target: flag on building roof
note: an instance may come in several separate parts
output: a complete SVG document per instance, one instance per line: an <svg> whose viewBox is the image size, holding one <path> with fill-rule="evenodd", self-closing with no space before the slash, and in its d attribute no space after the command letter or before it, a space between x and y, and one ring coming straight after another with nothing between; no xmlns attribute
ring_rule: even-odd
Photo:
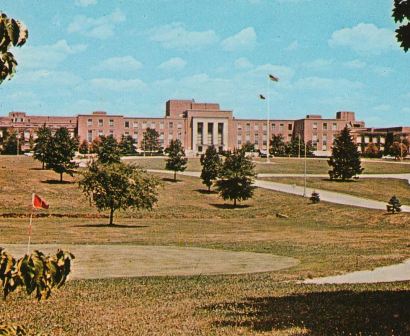
<svg viewBox="0 0 410 336"><path fill-rule="evenodd" d="M274 76L275 75L269 74L269 79L271 79L273 81L278 82L279 80L279 78Z"/></svg>
<svg viewBox="0 0 410 336"><path fill-rule="evenodd" d="M33 192L32 199L32 205L34 209L48 209L49 207L48 203L41 197L38 195L34 193Z"/></svg>
<svg viewBox="0 0 410 336"><path fill-rule="evenodd" d="M265 100L266 99L265 96L264 96L261 94L259 95L260 99Z"/></svg>

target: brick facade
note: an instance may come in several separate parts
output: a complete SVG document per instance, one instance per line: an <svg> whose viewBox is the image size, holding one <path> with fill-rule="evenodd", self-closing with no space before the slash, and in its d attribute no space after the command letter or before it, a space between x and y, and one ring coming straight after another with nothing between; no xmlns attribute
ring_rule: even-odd
<svg viewBox="0 0 410 336"><path fill-rule="evenodd" d="M286 143L293 138L300 138L306 142L311 141L315 148L317 155L329 155L334 138L346 125L351 128L353 138L361 149L370 142L375 142L382 148L387 133L389 132L407 137L410 132L410 127L374 128L366 128L364 121L356 121L354 112L341 111L336 113L336 119L324 119L319 115L308 115L304 118L296 120L269 120L269 131L267 127L267 120L251 119L235 119L231 110L221 110L219 104L213 103L198 103L193 100L168 100L165 107L165 116L161 118L130 117L121 115L109 114L101 111L69 117L31 116L23 112L10 112L7 117L0 117L0 139L2 135L2 130L12 128L18 131L21 138L27 142L31 134L35 138L36 130L43 125L56 129L60 127L67 127L72 135L77 135L81 141L86 140L90 142L101 135L112 135L120 141L122 135L130 135L135 140L136 146L140 149L145 129L150 128L157 130L161 147L166 148L172 139L180 139L189 156L204 152L208 146L212 145L224 150L239 148L248 142L254 144L256 148L266 152L268 135L282 135Z"/></svg>

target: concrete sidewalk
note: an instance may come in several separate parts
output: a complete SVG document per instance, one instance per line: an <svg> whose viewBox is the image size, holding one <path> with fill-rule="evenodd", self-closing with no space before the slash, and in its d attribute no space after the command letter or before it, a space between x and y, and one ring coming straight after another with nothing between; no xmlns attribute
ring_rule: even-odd
<svg viewBox="0 0 410 336"><path fill-rule="evenodd" d="M386 211L386 207L387 203L359 197L347 194L320 189L306 188L306 197L310 197L311 193L314 191L318 192L322 201L333 203L366 208ZM256 187L302 196L303 196L305 187L256 179L254 184ZM410 174L369 174L365 175L361 175L360 178L393 178L410 180ZM258 174L258 177L303 177L303 174ZM188 171L177 174L179 175L195 177L200 177L200 172L193 172ZM149 172L158 173L173 174L173 171L161 170L148 170ZM306 177L328 177L328 175L318 174L311 174ZM410 212L410 206L402 205L402 212Z"/></svg>

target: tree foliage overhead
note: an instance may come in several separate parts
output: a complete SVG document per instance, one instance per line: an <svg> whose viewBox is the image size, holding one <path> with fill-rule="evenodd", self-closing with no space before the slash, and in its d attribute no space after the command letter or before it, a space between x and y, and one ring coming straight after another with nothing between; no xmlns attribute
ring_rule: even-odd
<svg viewBox="0 0 410 336"><path fill-rule="evenodd" d="M233 152L228 152L219 174L219 178L216 182L216 187L221 197L225 200L233 200L235 207L237 202L248 199L252 197L254 188L252 184L256 175L254 169L255 167L251 159L246 156L244 150L236 150Z"/></svg>
<svg viewBox="0 0 410 336"><path fill-rule="evenodd" d="M203 153L200 158L200 162L202 166L201 177L203 185L204 183L208 188L209 192L213 183L218 177L222 162L220 157L215 147L213 146L209 146L206 151L204 155ZM242 150L246 151L245 149Z"/></svg>
<svg viewBox="0 0 410 336"><path fill-rule="evenodd" d="M37 130L37 139L35 139L34 143L34 153L33 157L37 160L38 160L42 163L42 167L44 170L45 160L46 158L48 145L51 143L52 135L51 129L44 124L44 125Z"/></svg>
<svg viewBox="0 0 410 336"><path fill-rule="evenodd" d="M177 140L171 140L169 147L165 149L165 152L168 156L166 163L165 169L169 170L174 171L174 181L176 181L176 173L179 171L185 171L188 160L185 154L185 151L180 140L176 139Z"/></svg>
<svg viewBox="0 0 410 336"><path fill-rule="evenodd" d="M346 126L341 132L339 136L335 138L332 150L332 155L328 163L331 168L333 169L329 170L329 175L331 179L341 179L344 181L362 173L363 169L361 167L360 154L356 146L351 137L349 128Z"/></svg>
<svg viewBox="0 0 410 336"><path fill-rule="evenodd" d="M150 128L147 128L144 133L141 145L141 149L145 152L150 152L148 153L152 154L152 152L158 152L160 148L159 143L159 136L158 132L154 129Z"/></svg>
<svg viewBox="0 0 410 336"><path fill-rule="evenodd" d="M117 210L125 210L129 208L138 209L151 209L158 202L158 188L159 182L157 178L147 173L139 167L122 163L103 164L98 162L92 162L87 170L84 172L79 184L83 191L95 205L99 211L110 210L110 220L109 224L113 225L114 212Z"/></svg>
<svg viewBox="0 0 410 336"><path fill-rule="evenodd" d="M400 26L396 30L396 36L397 40L406 53L410 47L410 0L394 0L393 12L392 15L396 23L400 23Z"/></svg>
<svg viewBox="0 0 410 336"><path fill-rule="evenodd" d="M21 22L12 18L7 17L5 13L0 12L0 84L6 79L11 79L14 74L16 70L17 62L13 54L9 51L11 47L20 47L25 44L28 37L28 31L25 25Z"/></svg>
<svg viewBox="0 0 410 336"><path fill-rule="evenodd" d="M108 136L100 136L100 141L97 148L98 161L104 164L119 163L121 160L121 153L119 145L117 141L112 134Z"/></svg>
<svg viewBox="0 0 410 336"><path fill-rule="evenodd" d="M78 147L78 143L77 139L71 137L67 128L61 126L55 133L52 137L50 143L47 144L45 159L46 167L53 170L60 175L60 182L64 181L63 180L63 174L65 173L73 176L75 165L72 161L75 155L75 153Z"/></svg>

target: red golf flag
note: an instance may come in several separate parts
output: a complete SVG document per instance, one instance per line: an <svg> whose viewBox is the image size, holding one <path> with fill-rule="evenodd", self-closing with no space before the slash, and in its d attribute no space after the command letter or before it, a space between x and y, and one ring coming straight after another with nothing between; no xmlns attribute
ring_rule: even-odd
<svg viewBox="0 0 410 336"><path fill-rule="evenodd" d="M48 209L49 207L48 203L42 198L38 195L34 193L33 192L32 201L32 205L34 209Z"/></svg>

